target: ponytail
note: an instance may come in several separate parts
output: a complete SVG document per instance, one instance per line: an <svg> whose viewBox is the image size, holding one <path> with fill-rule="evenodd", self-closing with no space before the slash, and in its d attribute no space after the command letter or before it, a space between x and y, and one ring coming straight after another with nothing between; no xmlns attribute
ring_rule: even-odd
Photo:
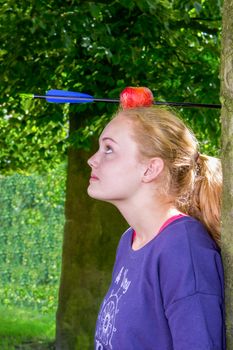
<svg viewBox="0 0 233 350"><path fill-rule="evenodd" d="M222 181L222 174L221 163L219 159L201 154L200 154L196 162L195 178L193 190L190 196L189 207L186 213L201 221L206 227L213 238L219 245L220 241L220 221L221 203Z"/></svg>

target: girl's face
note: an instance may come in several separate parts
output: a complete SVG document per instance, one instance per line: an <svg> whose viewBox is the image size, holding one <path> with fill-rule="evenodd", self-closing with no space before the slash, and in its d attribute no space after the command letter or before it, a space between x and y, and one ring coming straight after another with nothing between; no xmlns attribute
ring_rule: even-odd
<svg viewBox="0 0 233 350"><path fill-rule="evenodd" d="M104 129L99 139L99 149L88 161L91 171L90 183L88 187L88 195L94 198L115 204L132 199L137 196L141 184L141 180L146 168L145 164L139 160L139 155L138 146L132 137L133 134L132 121L128 120L121 113L111 121Z"/></svg>

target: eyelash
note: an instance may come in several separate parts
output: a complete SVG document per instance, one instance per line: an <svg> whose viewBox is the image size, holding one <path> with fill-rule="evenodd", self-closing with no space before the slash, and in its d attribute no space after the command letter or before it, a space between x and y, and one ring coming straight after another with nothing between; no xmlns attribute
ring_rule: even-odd
<svg viewBox="0 0 233 350"><path fill-rule="evenodd" d="M105 154L109 154L113 152L112 146L111 148L109 145L106 145L105 148Z"/></svg>

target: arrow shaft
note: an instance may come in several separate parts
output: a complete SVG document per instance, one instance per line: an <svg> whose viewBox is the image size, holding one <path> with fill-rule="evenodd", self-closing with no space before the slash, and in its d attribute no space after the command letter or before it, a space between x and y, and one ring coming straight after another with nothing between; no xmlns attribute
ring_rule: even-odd
<svg viewBox="0 0 233 350"><path fill-rule="evenodd" d="M221 108L221 104L208 104L200 103L182 102L178 102L158 101L154 101L153 104L156 105L164 105L182 107L191 107L202 108L200 107L207 108L214 108L216 109ZM101 102L114 103L118 103L121 101L118 99L98 98L79 97L69 96L57 96L49 95L49 99L50 98L65 100L67 99L77 101L77 100L84 101L89 100L95 102ZM35 98L48 98L48 96L44 96L34 95Z"/></svg>
<svg viewBox="0 0 233 350"><path fill-rule="evenodd" d="M213 108L217 109L221 108L221 104L210 104L200 103L182 102L175 102L159 101L155 101L154 104L157 105L167 105L183 107L190 107L209 108Z"/></svg>
<svg viewBox="0 0 233 350"><path fill-rule="evenodd" d="M72 101L89 102L100 102L115 103L119 103L120 101L119 99L99 98L95 98L91 96L87 95L88 96L78 96L72 95L73 94L72 92L70 96L67 91L66 95L53 94L49 95L26 94L22 94L20 95L24 98L34 98L50 100L59 100L57 101L53 101L56 102L61 101L61 103L72 103ZM210 104L200 103L182 102L178 102L158 101L154 101L153 104L156 105L163 105L179 107L184 107L205 108L219 109L221 108L221 104ZM47 101L50 102L54 102L52 101Z"/></svg>

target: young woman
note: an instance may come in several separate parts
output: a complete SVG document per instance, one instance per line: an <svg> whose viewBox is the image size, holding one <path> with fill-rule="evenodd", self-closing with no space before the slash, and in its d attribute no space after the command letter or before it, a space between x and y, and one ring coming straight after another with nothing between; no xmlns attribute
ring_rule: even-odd
<svg viewBox="0 0 233 350"><path fill-rule="evenodd" d="M199 154L197 141L192 133L181 120L167 110L154 107L138 107L119 111L105 128L99 139L99 150L87 161L91 168L91 174L88 193L91 197L111 203L116 206L131 227L123 234L118 247L112 278L112 282L103 302L98 317L95 338L95 349L132 350L225 350L223 271L218 245L219 237L221 179L221 165L218 159Z"/></svg>

